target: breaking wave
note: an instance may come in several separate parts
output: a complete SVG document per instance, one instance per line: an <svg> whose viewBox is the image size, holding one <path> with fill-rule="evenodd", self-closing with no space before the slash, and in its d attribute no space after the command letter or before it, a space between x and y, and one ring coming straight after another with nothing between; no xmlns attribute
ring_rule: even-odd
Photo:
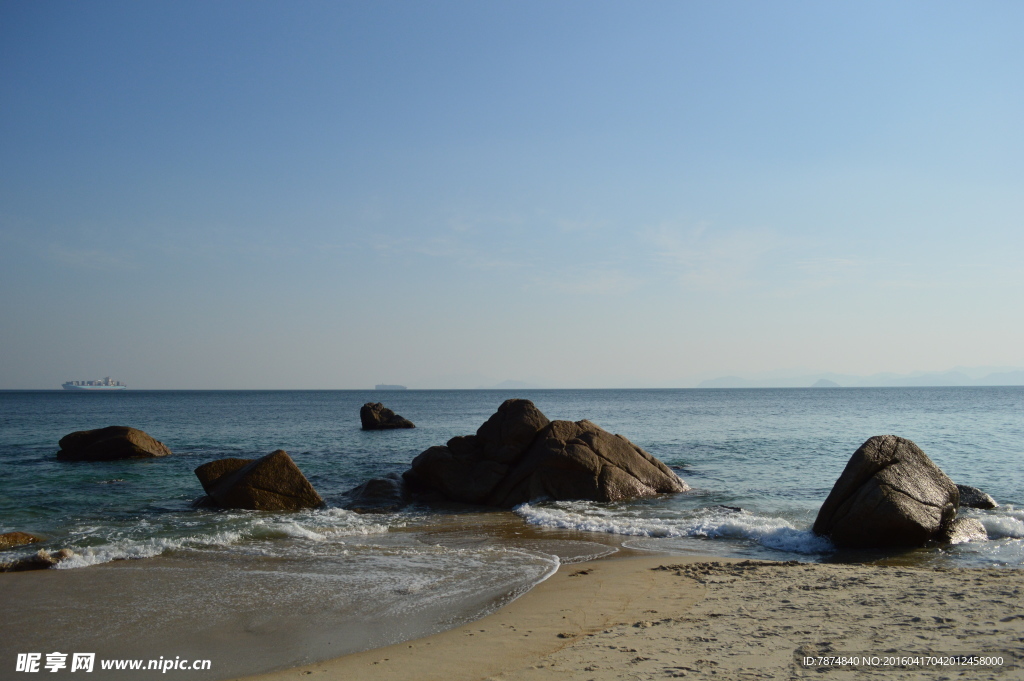
<svg viewBox="0 0 1024 681"><path fill-rule="evenodd" d="M753 542L770 549L805 554L827 553L834 549L831 542L806 530L799 529L783 518L759 515L748 511L721 507L700 508L672 518L656 517L645 517L635 512L600 505L593 502L557 502L538 506L527 503L516 507L514 511L529 523L541 526L651 538L680 538L684 537L744 540Z"/></svg>

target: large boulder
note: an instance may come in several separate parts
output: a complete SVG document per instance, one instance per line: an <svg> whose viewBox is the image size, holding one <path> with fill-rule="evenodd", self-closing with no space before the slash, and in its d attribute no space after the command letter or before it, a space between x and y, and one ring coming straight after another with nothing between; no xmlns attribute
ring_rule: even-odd
<svg viewBox="0 0 1024 681"><path fill-rule="evenodd" d="M819 511L813 529L815 533L830 538L836 546L854 548L922 546L930 540L941 540L943 532L955 518L959 504L959 493L953 481L940 470L914 442L891 435L871 437L854 453Z"/></svg>
<svg viewBox="0 0 1024 681"><path fill-rule="evenodd" d="M688 486L663 463L621 435L613 435L587 420L575 421L553 421L539 433L527 451L489 496L489 504L509 507L537 498L545 497L557 500L579 499L607 502L689 490Z"/></svg>
<svg viewBox="0 0 1024 681"><path fill-rule="evenodd" d="M398 415L381 403L365 403L360 410L360 419L363 430L380 430L404 428L415 428L414 423Z"/></svg>
<svg viewBox="0 0 1024 681"><path fill-rule="evenodd" d="M171 451L162 443L141 430L123 426L111 426L99 429L73 432L60 439L59 444L60 450L57 454L57 459L71 461L104 461L135 458L152 458L170 455Z"/></svg>
<svg viewBox="0 0 1024 681"><path fill-rule="evenodd" d="M958 484L956 486L959 492L960 503L960 507L964 507L984 509L993 509L999 506L990 495L975 487Z"/></svg>
<svg viewBox="0 0 1024 681"><path fill-rule="evenodd" d="M213 503L223 508L274 511L289 511L322 506L324 502L285 450L277 450L256 460L233 458L216 460L202 465L195 469L195 473Z"/></svg>
<svg viewBox="0 0 1024 681"><path fill-rule="evenodd" d="M43 541L42 539L30 534L18 531L14 531L0 534L0 551Z"/></svg>
<svg viewBox="0 0 1024 681"><path fill-rule="evenodd" d="M414 489L437 491L450 500L503 507L511 507L537 498L611 501L688 490L688 486L664 464L623 437L609 433L588 421L549 421L529 400L507 400L493 416L478 429L476 435L452 438L445 446L431 447L416 457L404 477Z"/></svg>

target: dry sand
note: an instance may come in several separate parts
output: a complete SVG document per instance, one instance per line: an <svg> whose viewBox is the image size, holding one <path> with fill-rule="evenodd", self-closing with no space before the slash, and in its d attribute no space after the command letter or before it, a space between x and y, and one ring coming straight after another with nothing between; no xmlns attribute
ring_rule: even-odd
<svg viewBox="0 0 1024 681"><path fill-rule="evenodd" d="M555 575L503 609L479 621L437 635L298 668L252 677L261 681L311 680L322 681L467 681L481 679L512 681L655 679L689 677L724 679L785 678L1024 679L1024 571L1004 569L929 569L864 565L835 565L644 557L609 559L563 566ZM800 667L797 658L865 654L879 657L877 666L837 669ZM925 656L946 656L965 653L1004 657L1003 667L924 666ZM894 657L919 656L903 666L886 665Z"/></svg>

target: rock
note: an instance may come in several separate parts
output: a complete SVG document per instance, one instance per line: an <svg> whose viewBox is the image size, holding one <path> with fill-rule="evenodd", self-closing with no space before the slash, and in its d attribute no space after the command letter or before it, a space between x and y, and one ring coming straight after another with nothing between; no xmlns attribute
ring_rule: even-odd
<svg viewBox="0 0 1024 681"><path fill-rule="evenodd" d="M195 473L212 501L219 507L254 510L277 511L297 510L322 506L324 502L287 453L283 450L277 450L266 456L254 460L231 458L212 461L196 468Z"/></svg>
<svg viewBox="0 0 1024 681"><path fill-rule="evenodd" d="M254 461L254 459L232 458L224 458L203 464L194 470L201 484L207 491L217 480L230 473L234 473Z"/></svg>
<svg viewBox="0 0 1024 681"><path fill-rule="evenodd" d="M410 469L403 476L413 489L438 491L447 499L469 503L508 507L539 498L609 501L687 490L688 486L666 466L622 436L610 434L588 421L550 421L529 400L513 399L505 402L473 435L453 438L444 446L431 447L415 458Z"/></svg>
<svg viewBox="0 0 1024 681"><path fill-rule="evenodd" d="M504 402L495 413L479 428L475 437L483 458L501 463L510 463L518 459L535 438L538 433L551 422L531 401L523 399L509 399Z"/></svg>
<svg viewBox="0 0 1024 681"><path fill-rule="evenodd" d="M404 472L403 477L414 489L420 490L424 489L438 491L445 499L475 504L485 504L489 494L508 472L508 465L480 458L479 450L471 453L458 453L449 446L433 446L414 458L409 471ZM464 438L453 438L454 442Z"/></svg>
<svg viewBox="0 0 1024 681"><path fill-rule="evenodd" d="M152 458L170 455L171 451L162 443L141 430L122 426L110 426L105 428L70 433L59 440L60 450L57 454L57 459L71 461L104 461L134 458Z"/></svg>
<svg viewBox="0 0 1024 681"><path fill-rule="evenodd" d="M854 453L819 511L813 529L815 533L830 538L836 546L854 548L922 546L930 540L938 539L941 532L955 517L959 502L959 494L955 485L912 441L891 435L871 437Z"/></svg>
<svg viewBox="0 0 1024 681"><path fill-rule="evenodd" d="M955 544L965 543L973 541L983 541L988 539L987 531L984 526L979 520L972 518L956 518L941 530L937 540L946 543Z"/></svg>
<svg viewBox="0 0 1024 681"><path fill-rule="evenodd" d="M377 513L393 511L405 505L406 501L405 485L402 477L394 472L382 478L374 478L348 491L353 500L344 508L361 513Z"/></svg>
<svg viewBox="0 0 1024 681"><path fill-rule="evenodd" d="M41 549L35 554L31 556L19 559L6 563L0 563L0 572L13 572L52 568L59 563L75 555L72 550L65 548L53 553Z"/></svg>
<svg viewBox="0 0 1024 681"><path fill-rule="evenodd" d="M43 541L43 540L30 534L18 531L16 531L0 534L0 550L4 550Z"/></svg>
<svg viewBox="0 0 1024 681"><path fill-rule="evenodd" d="M971 486L956 484L960 497L960 507L966 507L984 509L993 509L999 506L991 496L979 489Z"/></svg>
<svg viewBox="0 0 1024 681"><path fill-rule="evenodd" d="M689 487L664 464L622 436L609 433L587 420L577 422L553 421L540 432L522 458L489 495L488 502L492 505L509 507L535 499L545 497L556 500L580 499L607 502L666 493L686 491Z"/></svg>
<svg viewBox="0 0 1024 681"><path fill-rule="evenodd" d="M396 414L390 409L385 407L380 403L365 403L360 410L360 418L363 430L379 430L405 428L415 428L415 425L410 421Z"/></svg>

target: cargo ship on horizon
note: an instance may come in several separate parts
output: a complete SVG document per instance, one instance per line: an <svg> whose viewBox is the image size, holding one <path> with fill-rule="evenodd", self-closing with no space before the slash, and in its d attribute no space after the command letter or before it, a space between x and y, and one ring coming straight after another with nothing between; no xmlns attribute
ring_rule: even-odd
<svg viewBox="0 0 1024 681"><path fill-rule="evenodd" d="M62 384L63 389L79 391L83 390L88 391L101 391L122 390L127 388L127 385L119 381L112 380L109 376L100 380L88 381L69 381Z"/></svg>

